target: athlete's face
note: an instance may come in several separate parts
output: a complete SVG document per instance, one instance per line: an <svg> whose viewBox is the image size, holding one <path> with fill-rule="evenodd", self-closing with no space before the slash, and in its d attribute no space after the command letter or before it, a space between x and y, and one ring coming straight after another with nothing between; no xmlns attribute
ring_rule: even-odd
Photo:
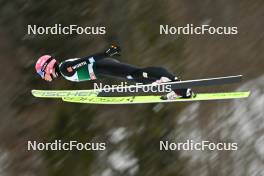
<svg viewBox="0 0 264 176"><path fill-rule="evenodd" d="M51 76L52 75L46 74L45 75L44 80L49 81L47 82L51 82L53 80Z"/></svg>
<svg viewBox="0 0 264 176"><path fill-rule="evenodd" d="M55 68L54 68L52 73L52 77L50 74L45 74L44 80L49 81L47 82L51 82L54 78L57 78L57 75L55 71Z"/></svg>

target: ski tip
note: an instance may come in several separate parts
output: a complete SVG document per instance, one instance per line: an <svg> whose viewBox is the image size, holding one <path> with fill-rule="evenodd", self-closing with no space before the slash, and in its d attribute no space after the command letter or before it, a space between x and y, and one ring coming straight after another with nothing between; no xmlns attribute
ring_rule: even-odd
<svg viewBox="0 0 264 176"><path fill-rule="evenodd" d="M33 90L35 89L31 90L31 93L33 96L38 98L43 97L42 94L46 92L43 92L43 90Z"/></svg>
<svg viewBox="0 0 264 176"><path fill-rule="evenodd" d="M31 94L35 97L37 97L37 93L36 95L37 91L38 90L33 90L35 89L31 90Z"/></svg>
<svg viewBox="0 0 264 176"><path fill-rule="evenodd" d="M216 77L217 78L226 78L239 77L243 77L243 75L230 75L228 76Z"/></svg>
<svg viewBox="0 0 264 176"><path fill-rule="evenodd" d="M243 77L243 75L235 75L237 76L233 76L231 77L236 77L240 79L241 81Z"/></svg>
<svg viewBox="0 0 264 176"><path fill-rule="evenodd" d="M251 95L251 91L249 91L246 93L246 97L249 97Z"/></svg>
<svg viewBox="0 0 264 176"><path fill-rule="evenodd" d="M240 98L248 98L250 96L251 92L250 91L246 91L244 92L239 92L237 93L241 94Z"/></svg>
<svg viewBox="0 0 264 176"><path fill-rule="evenodd" d="M233 76L229 76L234 78L237 79L238 82L241 82L243 79L243 75L237 75Z"/></svg>

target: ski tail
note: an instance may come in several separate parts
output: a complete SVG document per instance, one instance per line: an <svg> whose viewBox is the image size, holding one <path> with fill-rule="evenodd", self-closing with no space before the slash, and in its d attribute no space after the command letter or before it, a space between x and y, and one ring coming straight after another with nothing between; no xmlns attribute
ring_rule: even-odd
<svg viewBox="0 0 264 176"><path fill-rule="evenodd" d="M70 97L74 97L93 96L97 96L99 92L99 90L32 90L31 92L34 97L41 98L55 98Z"/></svg>

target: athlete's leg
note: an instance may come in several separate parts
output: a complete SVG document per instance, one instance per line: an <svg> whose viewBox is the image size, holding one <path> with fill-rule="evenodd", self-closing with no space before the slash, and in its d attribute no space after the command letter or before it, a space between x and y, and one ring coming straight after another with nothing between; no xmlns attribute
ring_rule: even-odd
<svg viewBox="0 0 264 176"><path fill-rule="evenodd" d="M134 79L139 82L147 83L151 83L160 79L163 77L165 77L169 79L171 81L176 81L177 79L177 77L176 77L164 68L162 67L144 67L146 68L141 68L137 70L136 70L132 73L131 74Z"/></svg>
<svg viewBox="0 0 264 176"><path fill-rule="evenodd" d="M131 65L123 63L118 62L114 59L110 58L106 58L96 62L95 66L98 73L99 74L107 76L111 76L130 80L131 81L142 83L146 84L151 83L161 78L162 77L167 77L172 80L174 80L175 76L171 74L166 70L164 68L158 67L151 67L141 68Z"/></svg>
<svg viewBox="0 0 264 176"><path fill-rule="evenodd" d="M162 67L146 67L136 71L133 75L135 75L136 78L139 79L143 76L143 77L147 77L149 78L143 80L146 80L145 83L147 82L148 83L153 82L157 80L162 78L163 77L169 78L170 81L180 81L177 77L164 68ZM177 89L173 90L173 92L180 96L184 98L190 97L189 93L190 89L186 89L188 88L184 89Z"/></svg>
<svg viewBox="0 0 264 176"><path fill-rule="evenodd" d="M131 75L130 77L130 73L134 72L140 68L127 64L121 63L115 59L113 58L108 58L110 57L99 60L95 64L95 69L98 74L104 76L108 77L107 76L124 79L131 79L133 82Z"/></svg>
<svg viewBox="0 0 264 176"><path fill-rule="evenodd" d="M121 78L136 82L145 84L149 84L158 80L164 77L168 78L171 81L178 81L177 77L165 69L161 67L149 67L141 68L131 65L118 62L117 63L115 59L109 58L104 58L106 59L102 59L95 64L95 68L98 74L105 76L108 76L117 78ZM183 97L189 97L188 93L187 95L189 89L175 89L177 90L173 90L176 94L180 95Z"/></svg>

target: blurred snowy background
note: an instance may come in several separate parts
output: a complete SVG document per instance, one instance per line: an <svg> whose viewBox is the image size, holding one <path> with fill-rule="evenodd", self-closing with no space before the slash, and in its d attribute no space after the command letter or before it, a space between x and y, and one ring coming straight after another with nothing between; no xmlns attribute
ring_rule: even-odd
<svg viewBox="0 0 264 176"><path fill-rule="evenodd" d="M0 132L0 176L39 176L54 175L71 176L75 175L110 176L120 175L133 176L183 176L187 175L216 176L264 176L264 75L264 21L264 1L260 0L251 1L245 0L206 0L202 1L186 0L144 0L125 1L119 0L111 1L79 0L51 1L16 0L12 1L0 1L0 60L1 70L0 83L1 87ZM107 106L103 105L84 105L64 103L56 100L42 100L33 98L30 93L30 89L90 89L92 84L87 82L75 84L62 80L52 83L45 83L35 74L34 64L38 56L47 53L55 54L59 61L68 58L86 56L102 50L112 42L120 44L123 50L121 61L141 66L163 66L185 79L193 79L240 74L245 76L243 83L237 85L197 89L196 92L234 90L252 90L251 98L240 100L168 104L122 105ZM87 141L98 141L107 142L107 150L103 152L54 152L27 152L27 140L36 140L40 142L52 141L56 139ZM205 140L231 142L237 142L240 150L231 152L215 151L211 152L185 151L159 152L159 140L168 139L173 141L190 139L197 141ZM196 35L159 35L159 24L166 24L184 27L187 23L196 25L207 24L214 26L237 26L240 34L231 36L209 35L200 36ZM76 24L82 26L106 26L108 34L99 36L83 35L27 35L27 24L34 24L45 26L51 26L57 23L64 25Z"/></svg>

